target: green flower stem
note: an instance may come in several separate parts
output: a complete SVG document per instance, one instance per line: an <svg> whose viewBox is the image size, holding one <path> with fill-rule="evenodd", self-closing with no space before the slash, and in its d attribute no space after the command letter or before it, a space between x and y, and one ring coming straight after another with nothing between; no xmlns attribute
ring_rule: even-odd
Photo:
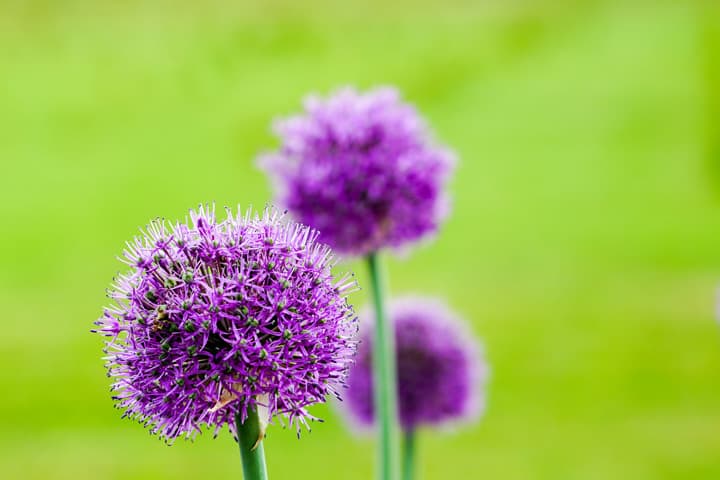
<svg viewBox="0 0 720 480"><path fill-rule="evenodd" d="M410 430L403 433L403 480L413 480L414 476L415 465L414 465L416 434L414 430Z"/></svg>
<svg viewBox="0 0 720 480"><path fill-rule="evenodd" d="M367 256L367 261L371 279L371 284L376 321L374 330L373 353L374 402L379 435L380 480L397 480L399 471L398 425L397 416L395 352L394 330L388 320L384 300L385 290L384 277L377 253L373 252Z"/></svg>
<svg viewBox="0 0 720 480"><path fill-rule="evenodd" d="M248 412L248 416L244 422L241 422L240 414L236 415L236 422L238 441L241 457L244 480L268 480L262 438L263 434L257 410L253 409Z"/></svg>

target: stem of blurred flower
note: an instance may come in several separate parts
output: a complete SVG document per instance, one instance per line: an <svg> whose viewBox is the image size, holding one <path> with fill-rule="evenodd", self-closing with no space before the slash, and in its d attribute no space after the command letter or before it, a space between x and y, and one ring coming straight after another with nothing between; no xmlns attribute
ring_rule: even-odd
<svg viewBox="0 0 720 480"><path fill-rule="evenodd" d="M257 409L254 408L249 411L245 422L241 422L241 417L239 413L236 416L236 424L243 471L243 476L244 480L268 480L262 439L264 435L259 418Z"/></svg>
<svg viewBox="0 0 720 480"><path fill-rule="evenodd" d="M398 428L397 415L395 353L394 331L388 319L384 302L385 288L384 277L377 251L366 256L370 274L376 322L374 330L373 351L374 402L379 435L380 480L394 480L398 478L399 467Z"/></svg>
<svg viewBox="0 0 720 480"><path fill-rule="evenodd" d="M412 480L414 476L414 467L415 447L416 435L414 430L411 429L404 432L403 437L403 473L402 480Z"/></svg>

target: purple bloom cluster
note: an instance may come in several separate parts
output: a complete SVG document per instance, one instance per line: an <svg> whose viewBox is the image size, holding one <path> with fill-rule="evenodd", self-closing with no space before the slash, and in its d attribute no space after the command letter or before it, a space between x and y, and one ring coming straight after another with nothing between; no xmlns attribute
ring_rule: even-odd
<svg viewBox="0 0 720 480"><path fill-rule="evenodd" d="M336 262L328 246L316 242L317 232L285 220L281 214L267 209L262 216L228 211L226 220L216 220L214 208L202 208L190 214L191 222L169 225L162 221L150 223L143 235L128 243L122 259L131 271L118 277L109 294L115 305L106 308L95 331L107 337L106 346L108 375L114 378L113 389L117 407L125 410L124 416L139 420L169 442L181 435L192 438L204 424L215 428L215 435L227 423L234 434L234 418L237 413L244 420L250 408L267 409L268 419L280 414L298 429L311 418L305 407L323 401L343 384L356 349L357 320L345 297L356 285L348 275L335 279L330 271Z"/></svg>
<svg viewBox="0 0 720 480"><path fill-rule="evenodd" d="M311 95L305 102L305 113L276 122L274 130L283 142L279 151L261 156L259 164L273 178L277 192L277 201L287 207L298 220L319 230L322 239L335 249L346 254L363 255L384 247L398 247L434 234L447 213L449 204L445 191L445 184L454 164L454 154L431 141L425 124L413 107L402 102L396 89L381 88L362 94L351 88L344 88L326 99Z"/></svg>
<svg viewBox="0 0 720 480"><path fill-rule="evenodd" d="M401 426L407 432L423 425L435 426L472 420L481 413L484 403L484 388L487 375L487 368L478 346L459 318L440 301L408 297L393 301L390 306L390 319L394 326L397 354L398 407ZM361 332L361 340L355 364L351 368L348 380L348 391L342 409L353 423L361 427L373 426L374 420L373 393L373 380L371 364L373 319L364 315Z"/></svg>

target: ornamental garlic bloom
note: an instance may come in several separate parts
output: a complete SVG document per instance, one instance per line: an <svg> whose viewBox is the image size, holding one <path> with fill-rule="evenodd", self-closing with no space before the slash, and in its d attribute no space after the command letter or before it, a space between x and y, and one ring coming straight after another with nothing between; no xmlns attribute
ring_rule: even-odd
<svg viewBox="0 0 720 480"><path fill-rule="evenodd" d="M438 426L472 420L481 414L484 404L484 389L488 370L478 346L459 318L440 301L409 297L391 301L389 317L395 329L399 419L402 429L409 432L420 426ZM371 364L373 319L364 315L361 330L361 340L355 364L351 367L348 379L348 390L341 411L347 415L350 422L359 427L368 427L374 424L373 383Z"/></svg>
<svg viewBox="0 0 720 480"><path fill-rule="evenodd" d="M228 212L226 220L216 220L213 207L190 212L191 222L171 225L156 220L136 240L129 242L121 260L128 264L131 271L118 277L108 294L115 304L106 308L95 331L106 336L107 369L114 382L112 388L117 407L125 410L124 415L142 422L153 432L170 441L179 436L194 437L203 424L214 427L215 435L226 423L234 434L236 413L243 422L251 408L268 414L262 421L281 414L298 429L311 418L305 407L323 401L329 393L337 396L355 352L357 320L345 297L356 285L347 275L335 279L330 271L336 262L328 246L316 242L317 232L306 227L285 221L279 213L267 209L262 216Z"/></svg>
<svg viewBox="0 0 720 480"><path fill-rule="evenodd" d="M298 221L318 229L322 240L340 252L356 255L364 255L384 247L399 247L434 234L447 213L449 204L445 189L447 179L454 166L454 155L448 150L433 143L429 136L425 123L412 106L402 102L397 91L390 88L381 88L362 94L351 88L344 88L325 99L315 96L307 97L304 114L275 122L274 130L282 143L279 151L261 156L259 164L273 179L278 202L286 206Z"/></svg>

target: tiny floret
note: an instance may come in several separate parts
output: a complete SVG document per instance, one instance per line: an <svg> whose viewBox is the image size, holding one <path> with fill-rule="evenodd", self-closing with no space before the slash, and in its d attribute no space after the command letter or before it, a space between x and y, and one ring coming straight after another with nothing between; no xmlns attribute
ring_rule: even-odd
<svg viewBox="0 0 720 480"><path fill-rule="evenodd" d="M485 384L488 370L479 346L461 320L440 301L421 298L408 297L395 300L390 305L390 319L394 327L396 341L398 396L398 410L401 427L408 432L422 426L433 426L456 425L470 421L478 417L484 408ZM356 361L350 370L346 399L341 405L341 411L345 413L351 424L360 427L371 427L374 423L373 391L371 361L374 319L368 314L363 316L360 336L361 340Z"/></svg>
<svg viewBox="0 0 720 480"><path fill-rule="evenodd" d="M259 157L259 165L273 178L278 202L282 204L301 222L321 231L321 239L343 254L362 255L385 247L398 248L434 234L447 213L449 204L445 186L455 162L453 152L434 143L423 120L412 106L402 101L397 91L391 88L380 88L364 93L345 87L327 98L311 96L306 100L303 114L280 120L275 123L274 131L281 141L280 150Z"/></svg>
<svg viewBox="0 0 720 480"><path fill-rule="evenodd" d="M306 407L338 395L356 350L357 320L345 296L356 288L349 275L334 277L331 271L336 262L328 246L318 242L315 230L290 222L271 208L260 215L228 211L225 220L217 220L213 207L201 207L184 223L152 222L142 234L129 243L121 258L130 270L119 276L108 294L114 303L105 309L94 331L106 337L106 367L113 380L113 398L124 415L144 423L151 431L170 442L179 436L192 437L206 424L217 434L226 423L234 435L236 414L243 420L252 408L297 428L313 419Z"/></svg>

